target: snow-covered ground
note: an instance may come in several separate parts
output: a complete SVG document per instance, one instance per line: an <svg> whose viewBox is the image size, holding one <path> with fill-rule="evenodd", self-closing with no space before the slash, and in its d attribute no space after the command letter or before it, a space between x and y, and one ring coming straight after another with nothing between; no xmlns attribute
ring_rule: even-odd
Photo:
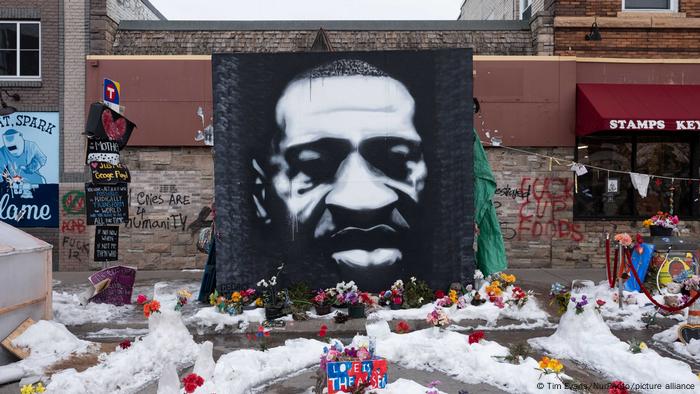
<svg viewBox="0 0 700 394"><path fill-rule="evenodd" d="M595 302L593 301L584 307L582 313L577 314L573 302L561 318L556 332L548 337L529 339L530 344L545 351L553 357L572 360L592 369L613 380L620 380L633 386L634 390L640 392L697 393L700 389L700 379L692 371L689 365L681 361L661 356L652 349L647 349L635 354L631 352L629 344L622 341L614 335L594 306ZM651 389L649 385L661 385L660 387ZM688 385L686 386L669 386L673 384Z"/></svg>

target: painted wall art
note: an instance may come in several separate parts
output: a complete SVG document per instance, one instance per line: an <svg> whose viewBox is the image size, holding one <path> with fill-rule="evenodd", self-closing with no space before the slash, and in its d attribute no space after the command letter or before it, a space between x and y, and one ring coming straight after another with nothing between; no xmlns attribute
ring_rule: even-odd
<svg viewBox="0 0 700 394"><path fill-rule="evenodd" d="M444 287L453 281L469 280L473 274L472 113L472 61L470 49L453 50L263 54L218 54L213 56L215 127L215 184L217 219L217 287L223 291L253 285L285 262L280 281L289 283L304 282L314 287L334 285L339 280L354 280L364 291L386 289L395 279L415 276Z"/></svg>

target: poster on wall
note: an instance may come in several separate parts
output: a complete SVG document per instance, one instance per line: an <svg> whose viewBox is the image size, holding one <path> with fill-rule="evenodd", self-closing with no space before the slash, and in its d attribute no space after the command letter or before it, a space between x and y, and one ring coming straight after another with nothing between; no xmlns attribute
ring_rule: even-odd
<svg viewBox="0 0 700 394"><path fill-rule="evenodd" d="M252 285L273 274L281 263L286 264L278 279L284 283L305 282L313 288L331 286L340 280L354 280L362 289L374 291L388 288L394 280L414 276L425 279L433 286L447 287L453 281L472 281L474 266L473 251L472 108L472 50L459 50L260 54L214 54L212 61L217 150L215 156L215 194L217 214L217 287L223 292Z"/></svg>
<svg viewBox="0 0 700 394"><path fill-rule="evenodd" d="M12 114L0 116L0 135L2 142L0 149L0 170L2 174L0 182L0 220L17 227L58 227L59 142L59 114L55 112L17 112Z"/></svg>
<svg viewBox="0 0 700 394"><path fill-rule="evenodd" d="M96 226L95 230L94 253L94 261L98 262L111 261L118 261L118 255L119 226Z"/></svg>

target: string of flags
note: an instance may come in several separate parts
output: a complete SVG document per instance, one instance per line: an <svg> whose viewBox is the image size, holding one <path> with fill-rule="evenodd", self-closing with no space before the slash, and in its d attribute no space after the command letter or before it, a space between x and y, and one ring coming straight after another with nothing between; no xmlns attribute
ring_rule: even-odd
<svg viewBox="0 0 700 394"><path fill-rule="evenodd" d="M567 159L539 153L503 145L500 138L494 137L489 141L481 140L482 144L493 147L497 147L525 154L544 158L548 160L548 168L551 172L553 161L558 165L568 165L571 171L575 173L574 184L575 193L578 193L578 177L587 174L590 169L610 173L624 174L629 175L633 186L643 199L647 196L650 182L653 179L656 186L659 187L663 184L663 180L670 180L672 186L677 181L686 181L689 185L693 182L700 182L700 178L682 177L672 177L668 176L611 169L593 165L580 163Z"/></svg>

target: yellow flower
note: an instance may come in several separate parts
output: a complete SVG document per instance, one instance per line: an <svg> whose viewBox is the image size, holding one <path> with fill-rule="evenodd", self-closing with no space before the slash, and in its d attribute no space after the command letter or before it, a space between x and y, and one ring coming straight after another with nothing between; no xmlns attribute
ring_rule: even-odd
<svg viewBox="0 0 700 394"><path fill-rule="evenodd" d="M34 389L32 385L25 385L21 387L20 392L22 394L33 394L35 393Z"/></svg>
<svg viewBox="0 0 700 394"><path fill-rule="evenodd" d="M450 290L448 294L450 299L453 304L457 303L458 299L458 296L456 290L452 289L453 290Z"/></svg>
<svg viewBox="0 0 700 394"><path fill-rule="evenodd" d="M502 292L500 282L497 280L493 280L486 288L487 293L491 296L500 296Z"/></svg>
<svg viewBox="0 0 700 394"><path fill-rule="evenodd" d="M644 350L648 349L648 347L645 342L640 342L639 344L639 348L640 350Z"/></svg>
<svg viewBox="0 0 700 394"><path fill-rule="evenodd" d="M548 357L544 356L543 356L539 362L539 367L542 369L546 369L550 360Z"/></svg>
<svg viewBox="0 0 700 394"><path fill-rule="evenodd" d="M38 382L36 386L36 393L43 393L45 392L45 388L41 382Z"/></svg>
<svg viewBox="0 0 700 394"><path fill-rule="evenodd" d="M192 296L192 295L189 291L185 289L182 289L177 292L177 295L182 298L191 298Z"/></svg>
<svg viewBox="0 0 700 394"><path fill-rule="evenodd" d="M563 366L558 360L554 359L550 359L549 364L548 362L547 369L548 369L556 373L560 373L563 368Z"/></svg>
<svg viewBox="0 0 700 394"><path fill-rule="evenodd" d="M643 224L644 227L650 227L652 223L653 222L649 219L645 219L647 220L644 220L642 224Z"/></svg>
<svg viewBox="0 0 700 394"><path fill-rule="evenodd" d="M241 299L242 298L240 292L237 291L232 294L231 299L234 302L239 302Z"/></svg>
<svg viewBox="0 0 700 394"><path fill-rule="evenodd" d="M263 307L263 299L259 297L255 299L255 305L258 307Z"/></svg>
<svg viewBox="0 0 700 394"><path fill-rule="evenodd" d="M515 275L502 273L499 275L502 280L507 283L513 283L517 280L516 279Z"/></svg>

